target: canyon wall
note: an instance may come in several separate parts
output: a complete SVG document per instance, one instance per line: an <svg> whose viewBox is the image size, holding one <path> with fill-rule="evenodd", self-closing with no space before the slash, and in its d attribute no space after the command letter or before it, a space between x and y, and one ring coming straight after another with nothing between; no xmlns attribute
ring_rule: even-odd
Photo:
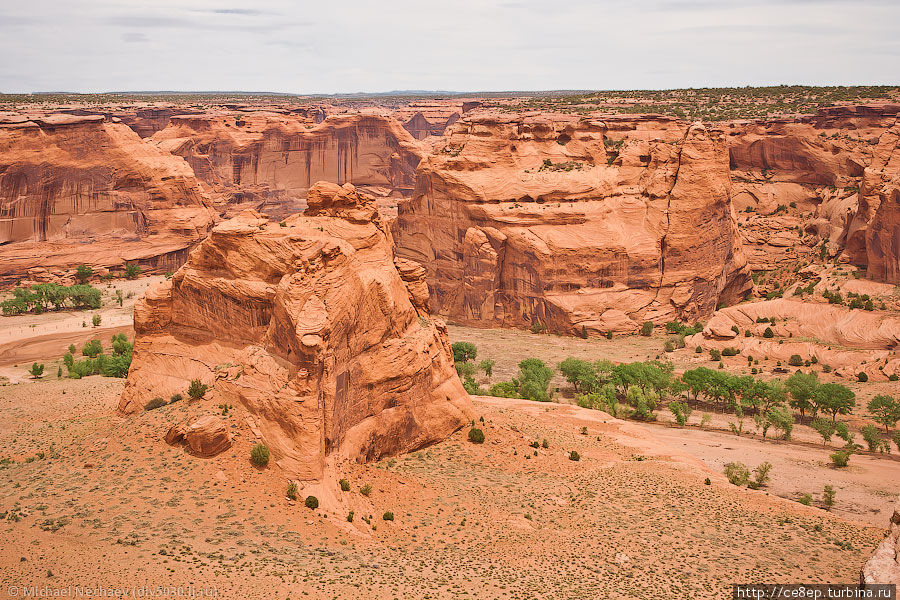
<svg viewBox="0 0 900 600"><path fill-rule="evenodd" d="M142 141L138 135L124 124L111 122L100 116L85 117L55 115L0 122L0 280L8 281L25 276L32 269L67 269L83 262L98 266L119 266L130 261L154 268L173 269L182 263L188 249L206 235L215 217L209 199L203 195L189 165L183 160Z"/></svg>
<svg viewBox="0 0 900 600"><path fill-rule="evenodd" d="M309 190L307 213L289 217L280 224L250 210L218 225L171 280L150 291L135 307L135 355L118 410L126 414L139 411L150 398L182 392L195 377L212 386L208 408L219 402L241 403L252 414L251 431L271 449L275 461L292 477L304 480L321 479L327 457L369 460L416 449L443 439L474 417L470 401L455 372L444 322L429 317L423 270L399 259L395 265L388 228L378 214L374 199L357 192L353 186L320 183Z"/></svg>
<svg viewBox="0 0 900 600"><path fill-rule="evenodd" d="M894 222L889 203L883 215L876 215L882 199L890 195L891 181L900 176L897 152L899 104L822 108L816 115L765 121L738 121L725 125L734 190L734 200L749 262L753 270L770 270L819 256L835 257L869 269L869 276L880 281L897 282L896 274L891 274L882 256L898 256L890 247L890 232Z"/></svg>
<svg viewBox="0 0 900 600"><path fill-rule="evenodd" d="M599 334L610 331L634 331L643 320L662 322L674 319L693 319L709 314L719 304L739 301L752 288L732 211L728 157L722 133L660 117L615 118L602 121L506 117L484 117L463 120L452 127L443 147L423 160L413 198L401 202L394 230L397 255L422 264L427 270L433 310L457 322L482 326L535 326L562 333Z"/></svg>
<svg viewBox="0 0 900 600"><path fill-rule="evenodd" d="M321 180L342 184L348 182L381 196L401 196L410 193L414 185L415 173L422 151L414 139L393 119L372 115L333 116L317 123L316 119L270 112L230 112L204 115L172 116L168 126L151 137L152 141L161 148L185 159L198 177L221 197L225 214L234 214L248 207L278 218L300 211L305 207L306 190L315 182Z"/></svg>

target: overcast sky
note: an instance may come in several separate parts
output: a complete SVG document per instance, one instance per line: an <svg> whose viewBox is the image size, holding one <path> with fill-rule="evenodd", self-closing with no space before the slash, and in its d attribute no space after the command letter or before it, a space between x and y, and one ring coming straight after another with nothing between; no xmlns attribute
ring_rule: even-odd
<svg viewBox="0 0 900 600"><path fill-rule="evenodd" d="M900 0L509 0L316 0L0 0L0 92L162 90L228 90L321 93L415 89L469 91L575 89L629 89L780 84L900 84Z"/></svg>

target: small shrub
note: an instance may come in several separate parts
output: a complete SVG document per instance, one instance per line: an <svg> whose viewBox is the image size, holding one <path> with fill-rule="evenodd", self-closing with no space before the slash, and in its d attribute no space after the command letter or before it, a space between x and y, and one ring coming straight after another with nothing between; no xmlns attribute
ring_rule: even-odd
<svg viewBox="0 0 900 600"><path fill-rule="evenodd" d="M264 467L269 463L270 453L268 447L261 443L256 443L251 450L251 460L253 464L259 467Z"/></svg>
<svg viewBox="0 0 900 600"><path fill-rule="evenodd" d="M353 522L355 513L354 512L353 510L352 510L348 512L347 519L348 522L351 523Z"/></svg>
<svg viewBox="0 0 900 600"><path fill-rule="evenodd" d="M386 521L394 521L394 513L390 511L386 511L383 515L383 520Z"/></svg>
<svg viewBox="0 0 900 600"><path fill-rule="evenodd" d="M141 271L141 267L136 264L127 264L124 271L125 278L131 280L136 279L140 275Z"/></svg>
<svg viewBox="0 0 900 600"><path fill-rule="evenodd" d="M606 334L606 338L609 340L613 339L613 333L612 331L608 331Z"/></svg>
<svg viewBox="0 0 900 600"><path fill-rule="evenodd" d="M807 493L805 493L799 498L798 502L806 506L811 506L812 502L813 499L811 495Z"/></svg>
<svg viewBox="0 0 900 600"><path fill-rule="evenodd" d="M709 350L710 358L713 361L721 361L722 355L721 351L717 349L713 349Z"/></svg>
<svg viewBox="0 0 900 600"><path fill-rule="evenodd" d="M664 351L667 352L674 352L675 348L675 344L674 341L670 340L666 340L664 344Z"/></svg>
<svg viewBox="0 0 900 600"><path fill-rule="evenodd" d="M640 335L648 338L652 334L654 326L652 322L647 321L642 324L640 331Z"/></svg>
<svg viewBox="0 0 900 600"><path fill-rule="evenodd" d="M485 436L482 430L478 428L472 427L468 433L468 437L469 441L473 443L480 444L484 442Z"/></svg>
<svg viewBox="0 0 900 600"><path fill-rule="evenodd" d="M163 398L159 397L156 397L146 403L144 407L145 411L153 410L161 407L167 404Z"/></svg>
<svg viewBox="0 0 900 600"><path fill-rule="evenodd" d="M835 467L842 468L848 466L851 452L847 450L840 450L830 455L831 460Z"/></svg>
<svg viewBox="0 0 900 600"><path fill-rule="evenodd" d="M360 488L360 492L363 496L368 497L371 495L373 489L371 485L369 484L365 484Z"/></svg>
<svg viewBox="0 0 900 600"><path fill-rule="evenodd" d="M788 364L791 366L802 366L804 361L800 355L796 354L792 354L789 359Z"/></svg>
<svg viewBox="0 0 900 600"><path fill-rule="evenodd" d="M286 494L289 499L293 500L297 500L298 494L298 487L296 482L290 482L288 486Z"/></svg>
<svg viewBox="0 0 900 600"><path fill-rule="evenodd" d="M823 493L823 503L827 510L829 510L833 507L836 493L834 489L831 485L825 485Z"/></svg>
<svg viewBox="0 0 900 600"><path fill-rule="evenodd" d="M495 361L490 359L485 359L480 362L479 367L485 374L486 376L491 377L492 373L493 366L495 365Z"/></svg>
<svg viewBox="0 0 900 600"><path fill-rule="evenodd" d="M703 352L703 348L702 347L698 345L695 349L695 353L697 354L701 354Z"/></svg>
<svg viewBox="0 0 900 600"><path fill-rule="evenodd" d="M726 347L726 348L722 350L721 355L724 356L729 357L736 356L740 353L739 349L731 347Z"/></svg>
<svg viewBox="0 0 900 600"><path fill-rule="evenodd" d="M187 392L190 397L195 400L198 400L203 398L208 389L207 385L202 383L200 379L192 379Z"/></svg>
<svg viewBox="0 0 900 600"><path fill-rule="evenodd" d="M102 316L99 314L94 314L92 317L92 323L94 327L98 327L101 324L102 320Z"/></svg>
<svg viewBox="0 0 900 600"><path fill-rule="evenodd" d="M569 456L569 460L574 461L580 461L580 455L577 451L571 450Z"/></svg>
<svg viewBox="0 0 900 600"><path fill-rule="evenodd" d="M170 397L170 404L172 404L181 401L183 398L182 394L176 393Z"/></svg>
<svg viewBox="0 0 900 600"><path fill-rule="evenodd" d="M774 337L774 333L772 329L770 327L766 327L764 331L763 336L765 338L769 338L769 339Z"/></svg>
<svg viewBox="0 0 900 600"><path fill-rule="evenodd" d="M857 378L859 382L867 382L868 380L868 375L864 372L860 372L857 374Z"/></svg>
<svg viewBox="0 0 900 600"><path fill-rule="evenodd" d="M549 443L547 439L545 438L544 438L541 444L541 447L544 449L548 449L549 447Z"/></svg>
<svg viewBox="0 0 900 600"><path fill-rule="evenodd" d="M767 485L770 478L769 474L772 468L772 464L766 461L756 467L753 472L753 479L747 485L753 489L758 489Z"/></svg>
<svg viewBox="0 0 900 600"><path fill-rule="evenodd" d="M304 503L307 508L314 510L318 508L319 504L318 500L315 496L307 496Z"/></svg>
<svg viewBox="0 0 900 600"><path fill-rule="evenodd" d="M711 480L708 476L707 478L705 478L704 484L708 486L711 485Z"/></svg>
<svg viewBox="0 0 900 600"><path fill-rule="evenodd" d="M750 479L750 471L742 462L731 462L725 465L724 473L730 482L735 485L742 486L746 485Z"/></svg>

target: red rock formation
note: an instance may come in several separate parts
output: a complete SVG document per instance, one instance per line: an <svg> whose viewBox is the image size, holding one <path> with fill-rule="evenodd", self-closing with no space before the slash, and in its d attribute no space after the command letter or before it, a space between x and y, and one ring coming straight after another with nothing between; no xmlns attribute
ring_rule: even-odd
<svg viewBox="0 0 900 600"><path fill-rule="evenodd" d="M149 267L173 269L180 265L188 249L205 236L215 216L199 188L187 163L145 142L126 125L108 122L102 116L82 117L56 115L0 126L0 280L11 280L34 268L64 269L86 261L97 266L112 266L134 261Z"/></svg>
<svg viewBox="0 0 900 600"><path fill-rule="evenodd" d="M698 346L721 349L728 347L738 348L744 356L768 356L774 359L786 361L795 353L805 360L816 358L819 363L831 365L838 375L852 377L864 370L872 381L886 381L891 374L900 374L900 357L896 354L900 345L900 318L889 313L847 309L842 306L789 299L765 301L740 304L717 311L702 332L684 340L689 347ZM775 337L767 339L762 336L767 328L772 329ZM762 319L776 318L777 324L756 321ZM745 337L744 331L751 331L752 337ZM737 333L731 328L736 327L741 333Z"/></svg>
<svg viewBox="0 0 900 600"><path fill-rule="evenodd" d="M900 501L898 501L890 521L888 535L865 564L861 572L861 582L863 586L875 584L893 584L900 587Z"/></svg>
<svg viewBox="0 0 900 600"><path fill-rule="evenodd" d="M419 448L444 438L473 417L470 401L455 372L445 326L415 307L424 305L422 272L401 263L399 272L393 261L390 237L371 197L357 193L353 186L320 183L310 189L307 214L288 217L281 226L250 210L217 226L172 279L151 292L135 307L136 338L133 363L119 407L122 413L136 412L148 399L186 389L188 381L196 377L213 386L214 401L240 402L252 416L251 428L269 446L277 463L293 477L311 481L322 477L326 456L368 460Z"/></svg>
<svg viewBox="0 0 900 600"><path fill-rule="evenodd" d="M526 326L538 323L558 333L632 331L644 320L690 319L710 313L718 303L738 301L751 287L740 247L731 206L727 152L720 134L665 118L618 118L606 122L483 117L462 121L453 127L444 147L423 161L413 199L402 203L394 231L398 255L422 264L428 272L432 309L458 322L482 326Z"/></svg>
<svg viewBox="0 0 900 600"><path fill-rule="evenodd" d="M208 114L200 116L173 116L168 127L154 135L152 139L159 147L183 157L193 168L197 177L223 196L227 213L232 214L249 207L277 217L300 211L305 207L306 190L315 182L322 180L340 184L347 182L368 189L381 196L402 195L411 192L421 151L417 144L395 120L379 116L363 115L331 117L318 124L299 115L286 115L269 112Z"/></svg>

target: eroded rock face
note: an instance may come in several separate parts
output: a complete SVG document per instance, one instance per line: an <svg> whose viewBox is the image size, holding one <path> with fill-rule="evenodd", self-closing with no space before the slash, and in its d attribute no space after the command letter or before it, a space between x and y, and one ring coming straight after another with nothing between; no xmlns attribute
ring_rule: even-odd
<svg viewBox="0 0 900 600"><path fill-rule="evenodd" d="M795 353L805 360L816 359L819 363L831 365L838 376L853 377L864 370L872 381L885 381L893 374L900 375L900 357L896 352L900 345L900 318L886 313L851 309L822 302L807 302L790 299L776 299L767 301L740 304L717 311L701 333L686 338L686 345L722 349L732 347L740 349L743 356L766 356L786 362ZM773 330L774 338L764 338L766 328ZM776 325L757 320L776 318ZM743 334L747 331L752 332L749 338ZM740 333L735 332L731 327L736 327Z"/></svg>
<svg viewBox="0 0 900 600"><path fill-rule="evenodd" d="M396 120L374 115L333 116L323 121L298 114L287 115L270 112L248 112L172 116L167 127L153 135L152 141L161 148L182 157L191 165L197 177L222 196L224 212L231 215L248 207L280 218L304 209L307 189L319 180L342 184L348 182L368 189L380 196L403 195L412 190L421 151L414 139Z"/></svg>
<svg viewBox="0 0 900 600"><path fill-rule="evenodd" d="M894 584L900 587L900 501L897 502L891 519L887 536L864 566L861 572L861 582L864 586L868 584Z"/></svg>
<svg viewBox="0 0 900 600"><path fill-rule="evenodd" d="M8 280L22 276L31 268L64 269L86 261L97 267L120 266L125 262L136 262L150 268L173 269L181 265L189 249L206 235L216 216L208 200L201 192L189 166L183 160L146 143L126 125L107 121L103 116L80 117L56 115L0 126L0 279Z"/></svg>
<svg viewBox="0 0 900 600"><path fill-rule="evenodd" d="M471 403L455 373L445 325L415 306L425 306L423 273L401 262L400 270L394 265L390 237L372 198L358 193L353 186L319 183L309 190L307 214L288 217L281 226L250 210L217 226L170 281L149 292L135 308L136 339L133 362L118 410L133 414L150 398L185 389L190 379L198 378L211 385L217 401L240 402L251 414L250 428L269 446L276 461L291 477L304 480L321 479L326 457L368 460L416 449L440 440L472 418Z"/></svg>
<svg viewBox="0 0 900 600"><path fill-rule="evenodd" d="M737 301L752 288L732 212L728 156L721 134L670 119L649 117L592 121L478 117L454 124L445 146L422 161L413 199L402 202L394 229L398 256L423 264L427 272L433 310L461 323L484 326L545 326L552 331L577 334L635 330L643 320L691 319L711 313L718 303Z"/></svg>
<svg viewBox="0 0 900 600"><path fill-rule="evenodd" d="M816 114L790 119L743 121L724 124L735 191L734 201L749 263L754 270L769 270L807 260L821 252L864 266L866 262L866 231L877 207L877 201L871 206L874 177L881 174L892 143L890 130L896 126L899 104L823 108Z"/></svg>

